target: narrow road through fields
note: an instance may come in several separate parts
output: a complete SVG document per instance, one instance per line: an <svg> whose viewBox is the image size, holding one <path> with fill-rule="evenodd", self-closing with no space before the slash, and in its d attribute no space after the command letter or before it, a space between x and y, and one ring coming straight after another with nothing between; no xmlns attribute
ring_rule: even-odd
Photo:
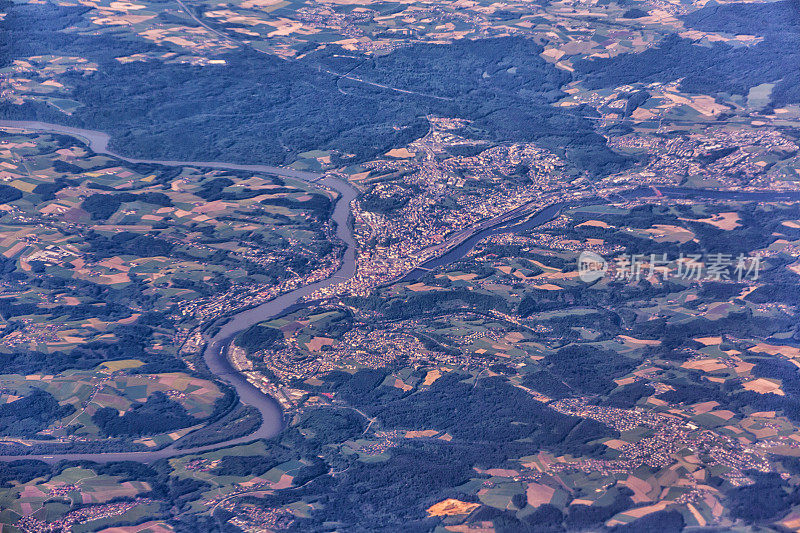
<svg viewBox="0 0 800 533"><path fill-rule="evenodd" d="M285 61L297 61L294 59L281 57L261 50L244 41L238 39L216 29L202 20L181 0L175 0L186 14L203 27L226 40L240 46L248 48L259 53L276 57ZM368 81L358 77L347 74L343 74L318 66L318 70L339 78L349 80L383 89L411 95L415 95L452 102L453 98L438 96L411 90L402 89L386 85ZM343 94L348 94L340 88L339 91Z"/></svg>

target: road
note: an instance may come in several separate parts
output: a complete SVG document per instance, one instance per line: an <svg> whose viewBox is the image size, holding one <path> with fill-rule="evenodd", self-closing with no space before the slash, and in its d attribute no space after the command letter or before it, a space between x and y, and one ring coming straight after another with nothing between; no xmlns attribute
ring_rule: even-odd
<svg viewBox="0 0 800 533"><path fill-rule="evenodd" d="M218 36L234 44L248 48L259 53L276 57L285 61L298 61L295 59L282 57L259 49L251 45L247 42L240 40L216 29L202 20L181 0L175 0L183 11L197 23ZM410 95L414 95L446 101L452 101L453 98L440 96L404 89L394 87L369 81L349 74L343 74L318 66L318 70L339 78L346 79L360 83L383 89ZM338 90L343 94L348 94L341 89Z"/></svg>
<svg viewBox="0 0 800 533"><path fill-rule="evenodd" d="M356 198L357 192L349 183L335 177L262 165L243 165L217 162L138 160L123 157L107 150L108 135L102 132L31 121L0 121L0 128L10 128L66 134L85 140L95 152L108 154L130 162L142 162L174 166L226 168L269 173L320 183L339 192L340 197L335 206L332 217L337 224L336 235L347 245L342 264L331 277L302 287L271 300L257 307L235 314L209 342L204 354L204 359L212 373L235 388L242 403L256 407L262 415L262 425L251 434L216 444L177 450L174 444L156 451L0 456L0 460L33 459L55 462L64 459L102 462L127 460L150 462L163 458L206 451L277 435L284 427L283 413L275 400L248 382L246 378L233 367L227 356L227 347L236 334L253 325L278 315L301 299L319 289L348 280L356 273L355 243L349 222L351 201ZM493 219L479 223L449 239L442 255L424 264L436 268L460 259L481 239L491 234L526 230L544 223L558 215L563 204L559 202L551 204L530 216L526 215L533 205L527 204ZM675 187L661 187L654 191L648 188L626 191L625 197L629 199L659 194L675 198L698 197L731 200L766 201L773 200L800 200L800 192L755 191L745 192L690 189ZM424 274L425 269L414 269L405 276L405 281Z"/></svg>

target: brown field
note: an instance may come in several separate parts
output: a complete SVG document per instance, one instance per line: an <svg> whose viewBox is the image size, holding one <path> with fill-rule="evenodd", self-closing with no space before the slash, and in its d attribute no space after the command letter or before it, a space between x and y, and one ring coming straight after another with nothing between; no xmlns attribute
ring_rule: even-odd
<svg viewBox="0 0 800 533"><path fill-rule="evenodd" d="M404 391L412 390L414 388L413 387L407 384L400 379L396 378L394 383L393 386L400 389Z"/></svg>
<svg viewBox="0 0 800 533"><path fill-rule="evenodd" d="M649 346L653 346L660 345L662 341L658 340L639 339L624 335L618 335L618 338L622 339L622 340L633 344Z"/></svg>
<svg viewBox="0 0 800 533"><path fill-rule="evenodd" d="M306 345L309 350L317 352L320 351L323 346L330 346L334 344L334 340L330 338L324 337L314 337Z"/></svg>
<svg viewBox="0 0 800 533"><path fill-rule="evenodd" d="M800 514L793 512L787 517L779 523L786 528L790 530L796 531L800 531Z"/></svg>
<svg viewBox="0 0 800 533"><path fill-rule="evenodd" d="M616 439L612 439L602 443L606 446L615 450L619 450L623 448L625 446L629 444L628 442L622 440Z"/></svg>
<svg viewBox="0 0 800 533"><path fill-rule="evenodd" d="M605 222L597 220L589 220L577 225L576 227L590 226L595 227L599 227L605 229L607 229L611 227L610 225Z"/></svg>
<svg viewBox="0 0 800 533"><path fill-rule="evenodd" d="M708 401L706 402L698 403L693 406L693 410L695 414L702 414L710 412L720 405L717 401Z"/></svg>
<svg viewBox="0 0 800 533"><path fill-rule="evenodd" d="M521 475L517 470L498 468L492 468L490 469L484 470L480 473L484 473L491 476L502 477L513 477Z"/></svg>
<svg viewBox="0 0 800 533"><path fill-rule="evenodd" d="M515 343L522 341L524 337L522 333L518 332L512 332L507 334L504 338L506 340L510 342Z"/></svg>
<svg viewBox="0 0 800 533"><path fill-rule="evenodd" d="M428 372L423 382L422 386L428 386L432 384L441 377L442 373L437 369Z"/></svg>
<svg viewBox="0 0 800 533"><path fill-rule="evenodd" d="M432 437L438 434L440 432L437 430L419 430L415 431L407 431L404 438L425 438Z"/></svg>
<svg viewBox="0 0 800 533"><path fill-rule="evenodd" d="M737 212L727 212L725 213L718 213L709 218L701 219L693 219L681 218L680 220L695 222L703 222L724 230L733 230L740 226L739 222L740 218Z"/></svg>
<svg viewBox="0 0 800 533"><path fill-rule="evenodd" d="M460 281L458 280L468 281L473 279L477 277L478 275L474 273L468 273L470 274L452 275L447 275L448 278L452 281Z"/></svg>
<svg viewBox="0 0 800 533"><path fill-rule="evenodd" d="M481 504L465 502L455 499L447 499L434 505L427 509L427 513L431 516L438 516L461 515L470 513Z"/></svg>
<svg viewBox="0 0 800 533"><path fill-rule="evenodd" d="M706 346L722 344L722 337L700 337L692 339Z"/></svg>
<svg viewBox="0 0 800 533"><path fill-rule="evenodd" d="M770 380L763 378L757 378L757 379L743 383L742 386L746 389L761 394L773 393L782 396L786 394L780 389L780 385Z"/></svg>
<svg viewBox="0 0 800 533"><path fill-rule="evenodd" d="M635 503L650 502L653 500L647 494L653 490L651 484L644 480L631 475L629 475L627 479L622 483L634 492L632 498Z"/></svg>
<svg viewBox="0 0 800 533"><path fill-rule="evenodd" d="M654 505L643 507L638 508L627 511L623 514L636 518L640 518L649 514L660 511L664 510L671 502L666 501L662 501Z"/></svg>
<svg viewBox="0 0 800 533"><path fill-rule="evenodd" d="M440 290L443 288L434 286L428 286L421 282L413 284L411 284L405 287L412 291L417 292L433 290Z"/></svg>
<svg viewBox="0 0 800 533"><path fill-rule="evenodd" d="M777 355L779 354L789 358L795 358L800 357L800 348L797 348L789 346L779 346L763 343L759 343L748 350L760 353L766 353L772 355Z"/></svg>
<svg viewBox="0 0 800 533"><path fill-rule="evenodd" d="M687 229L679 226L659 224L655 224L652 228L646 230L656 242L675 241L682 243L687 242L695 238L695 234Z"/></svg>
<svg viewBox="0 0 800 533"><path fill-rule="evenodd" d="M528 504L535 507L550 503L556 490L548 486L536 483L530 483L527 488L526 493Z"/></svg>
<svg viewBox="0 0 800 533"><path fill-rule="evenodd" d="M726 421L729 420L735 416L735 415L736 414L731 411L727 410L716 410L718 411L713 411L708 414L710 414Z"/></svg>
<svg viewBox="0 0 800 533"><path fill-rule="evenodd" d="M681 366L683 368L692 369L696 369L701 370L705 372L711 372L727 368L728 367L717 359L701 359L697 360L684 362Z"/></svg>
<svg viewBox="0 0 800 533"><path fill-rule="evenodd" d="M389 151L384 154L390 157L404 159L414 157L415 153L410 151L406 148L397 148Z"/></svg>
<svg viewBox="0 0 800 533"><path fill-rule="evenodd" d="M174 531L172 527L162 522L150 521L134 526L120 526L103 529L97 533L168 533Z"/></svg>

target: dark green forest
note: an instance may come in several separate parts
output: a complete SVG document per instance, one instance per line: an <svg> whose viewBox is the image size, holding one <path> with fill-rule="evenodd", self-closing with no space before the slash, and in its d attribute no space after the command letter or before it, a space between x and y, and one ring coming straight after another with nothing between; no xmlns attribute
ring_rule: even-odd
<svg viewBox="0 0 800 533"><path fill-rule="evenodd" d="M117 409L110 407L105 407L98 410L92 415L92 420L106 436L131 436L152 435L183 428L196 424L198 420L191 416L181 404L167 397L164 393L157 391L147 398L145 404L133 403L131 410L121 415Z"/></svg>
<svg viewBox="0 0 800 533"><path fill-rule="evenodd" d="M53 422L74 412L75 408L71 405L60 406L57 400L49 393L40 389L34 389L30 394L16 401L0 405L0 434L5 435L31 437L35 436L37 432L47 428Z"/></svg>
<svg viewBox="0 0 800 533"><path fill-rule="evenodd" d="M75 88L74 97L85 105L68 117L44 105L0 105L0 117L16 119L39 119L111 132L113 148L131 156L285 164L305 150L331 149L356 155L356 160L367 160L420 137L427 131L426 114L466 118L474 121L466 135L498 142L535 141L566 156L577 168L599 173L615 172L628 161L607 148L604 138L593 131L591 123L580 116L585 110L568 111L548 105L563 95L558 88L570 78L539 57L541 46L521 38L506 38L441 45L415 45L379 58L361 58L353 74L371 82L416 92L411 94L345 79L322 69L338 72L354 67L334 61L335 47L292 63L243 48L223 56L228 64L200 67L151 61L120 64L115 56L165 49L143 42L124 40L111 35L87 36L59 31L79 22L84 8L6 3L9 14L0 26L7 37L0 46L0 67L17 57L57 52L86 57L100 65L99 75L67 74L63 81Z"/></svg>
<svg viewBox="0 0 800 533"><path fill-rule="evenodd" d="M667 37L659 46L637 54L625 54L609 59L585 60L575 63L575 72L590 88L613 87L629 83L667 82L683 78L680 89L690 92L709 94L722 93L746 95L751 87L768 82L777 82L772 94L772 104L777 107L800 101L800 0L784 0L762 4L750 4L738 3L723 5L710 4L700 10L683 17L686 27L702 31L762 36L764 40L754 46L744 47L718 43L708 46L700 46L674 35Z"/></svg>

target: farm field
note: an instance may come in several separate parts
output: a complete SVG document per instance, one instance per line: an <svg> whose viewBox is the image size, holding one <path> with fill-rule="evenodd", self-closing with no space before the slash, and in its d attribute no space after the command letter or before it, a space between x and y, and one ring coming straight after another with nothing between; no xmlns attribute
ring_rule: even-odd
<svg viewBox="0 0 800 533"><path fill-rule="evenodd" d="M0 533L189 533L336 532L531 533L730 531L748 533L800 531L800 23L797 0L557 0L547 1L429 0L0 0Z"/></svg>
<svg viewBox="0 0 800 533"><path fill-rule="evenodd" d="M792 227L796 204L746 204L734 202L664 202L639 201L572 208L536 230L485 238L465 259L413 281L389 284L368 297L346 298L309 311L298 311L251 328L237 342L246 350L250 379L269 381L305 439L320 439L317 423L326 420L325 443L340 442L327 458L335 464L344 460L369 476L396 466L405 453L424 458L458 448L462 469L448 492L419 488L417 516L447 517L448 523L470 523L477 504L525 523L547 512L566 521L599 520L608 528L663 515L697 527L733 519L731 505L748 484L747 478L791 480L800 427L791 403L797 349L783 342L796 332L783 306L761 296L788 282L800 233L771 230ZM682 279L678 260L650 272L648 263L637 281L616 268L613 255L649 246L676 259L678 246L710 250L725 248L764 256L758 280L737 279L735 272L718 281ZM578 254L588 246L611 263L609 274L589 287L574 270ZM559 436L550 444L535 424L547 417ZM486 435L506 443L493 449L499 456L487 456ZM339 486L357 482L346 475Z"/></svg>
<svg viewBox="0 0 800 533"><path fill-rule="evenodd" d="M199 169L132 165L90 153L84 145L70 138L47 135L6 134L0 145L5 200L0 221L0 245L6 289L2 299L5 332L3 350L33 349L49 353L69 351L91 342L109 342L120 338L113 332L142 320L142 316L174 316L182 325L163 323L154 335L162 339L150 344L153 351L170 352L173 336L194 327L197 319L213 319L240 300L318 271L322 274L336 262L336 247L332 244L324 213L334 198L310 192L307 185L299 181ZM13 281L31 276L56 280L48 286L16 286ZM96 287L105 295L102 302L87 288ZM85 287L67 294L63 287Z"/></svg>
<svg viewBox="0 0 800 533"><path fill-rule="evenodd" d="M48 134L28 134L11 130L0 137L1 180L0 233L0 329L5 372L0 377L3 449L8 453L69 447L159 449L233 410L231 392L210 380L201 358L203 332L199 328L234 310L274 297L312 278L328 276L338 261L338 249L327 215L337 195L298 180L240 172L128 163L95 153L75 138Z"/></svg>

